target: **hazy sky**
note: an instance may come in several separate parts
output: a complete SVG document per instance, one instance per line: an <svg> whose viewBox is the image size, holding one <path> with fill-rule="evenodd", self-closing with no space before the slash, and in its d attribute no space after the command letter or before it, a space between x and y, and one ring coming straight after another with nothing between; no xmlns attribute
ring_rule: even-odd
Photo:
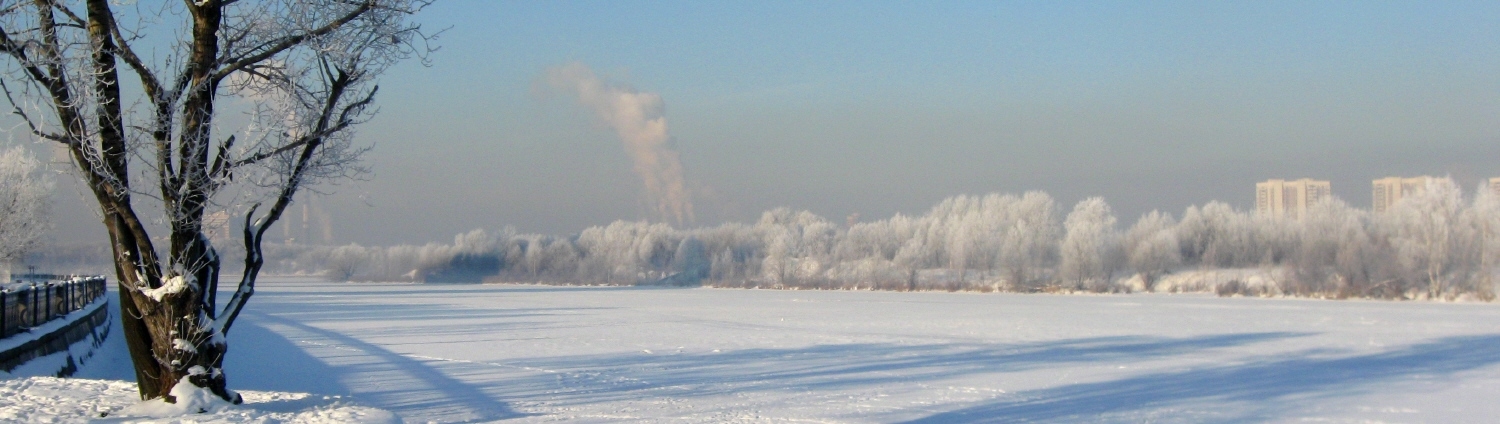
<svg viewBox="0 0 1500 424"><path fill-rule="evenodd" d="M441 1L418 18L431 30L446 28L431 67L408 63L385 75L377 120L361 127L360 137L375 143L370 180L333 187L322 205L333 214L336 241L382 244L449 240L457 232L514 225L519 231L565 234L618 219L649 219L656 207L619 129L569 90L547 82L549 70L573 65L592 71L608 89L658 96L671 150L678 155L697 224L753 220L765 209L780 206L807 209L837 221L857 211L865 220L920 213L949 195L1046 190L1067 207L1087 196L1104 196L1126 225L1153 208L1179 215L1186 206L1216 200L1252 208L1254 182L1270 178L1330 179L1335 196L1368 208L1372 179L1390 175L1452 175L1468 188L1500 170L1500 2L960 2L673 2ZM88 231L62 230L58 238L101 237L103 229L89 215L67 212L61 219L85 222Z"/></svg>

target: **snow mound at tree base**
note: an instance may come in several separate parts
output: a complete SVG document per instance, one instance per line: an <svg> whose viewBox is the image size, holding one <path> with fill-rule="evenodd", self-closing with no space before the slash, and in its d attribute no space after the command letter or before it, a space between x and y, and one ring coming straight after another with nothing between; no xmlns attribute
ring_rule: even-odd
<svg viewBox="0 0 1500 424"><path fill-rule="evenodd" d="M253 423L276 422L303 423L399 423L400 419L389 411L357 405L340 396L317 396L304 393L239 391L245 402L241 405L215 404L208 408L193 408L188 412L180 405L166 404L159 400L139 401L134 383L124 381L32 377L28 378L0 380L0 422L44 422L65 423L90 421L126 423L146 422L157 423ZM199 409L206 409L207 413L192 413Z"/></svg>
<svg viewBox="0 0 1500 424"><path fill-rule="evenodd" d="M227 409L233 405L214 394L209 390L194 386L189 380L189 376L184 376L169 392L175 402L171 403L167 402L163 399L155 399L142 402L126 408L114 415L129 417L146 417L161 418L183 416L191 414L214 414Z"/></svg>

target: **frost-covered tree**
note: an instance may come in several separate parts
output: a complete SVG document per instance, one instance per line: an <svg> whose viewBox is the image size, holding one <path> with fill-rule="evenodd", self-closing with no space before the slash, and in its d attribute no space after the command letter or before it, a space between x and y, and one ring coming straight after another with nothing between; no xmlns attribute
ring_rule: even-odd
<svg viewBox="0 0 1500 424"><path fill-rule="evenodd" d="M1151 291L1157 278L1165 274L1181 263L1181 252L1175 230L1176 221L1169 215L1155 210L1141 217L1127 232L1124 242L1130 268L1139 274L1147 291Z"/></svg>
<svg viewBox="0 0 1500 424"><path fill-rule="evenodd" d="M664 224L654 224L642 222L617 221L606 226L589 228L580 233L577 242L580 248L588 254L581 260L582 276L585 281L596 282L636 282L644 273L653 269L652 260L656 257L658 249L670 238L670 228Z"/></svg>
<svg viewBox="0 0 1500 424"><path fill-rule="evenodd" d="M956 272L960 283L964 281L972 269L987 273L994 270L998 264L999 255L1006 230L1010 229L1018 198L1008 195L990 194L982 197L960 196L951 198L935 209L931 219L941 221L941 236L945 241L943 250L946 254L948 267Z"/></svg>
<svg viewBox="0 0 1500 424"><path fill-rule="evenodd" d="M1116 234L1108 205L1097 199L1081 202L1063 224L1057 215L1055 201L1047 194L958 196L943 200L924 215L895 217L840 227L810 212L780 208L765 212L754 225L728 224L708 228L678 229L662 224L623 221L585 230L576 236L518 235L512 230L497 234L476 231L456 237L453 245L397 246L367 249L368 261L355 261L374 274L422 280L463 264L489 264L504 278L534 281L627 284L663 281L685 283L684 276L704 276L713 284L744 287L854 288L902 290L1035 289L1039 284L1058 283L1075 289L1109 290L1114 271L1129 266L1151 290L1159 277L1188 262L1208 269L1260 267L1279 293L1302 296L1402 298L1436 284L1428 295L1449 297L1468 292L1488 299L1500 242L1500 201L1485 189L1468 205L1449 188L1438 188L1423 196L1446 193L1376 215L1334 199L1313 205L1302 219L1280 219L1241 212L1219 201L1189 208L1180 223L1160 211L1146 214L1124 233ZM289 254L297 264L324 264L335 277L349 264L337 247ZM1420 242L1426 234L1446 235L1446 248L1430 249ZM1442 260L1429 260L1431 254L1445 252ZM1440 266L1429 274L1428 265Z"/></svg>
<svg viewBox="0 0 1500 424"><path fill-rule="evenodd" d="M333 248L329 253L324 263L324 275L329 279L335 281L348 281L357 275L370 260L370 255L365 248L356 244L350 244Z"/></svg>
<svg viewBox="0 0 1500 424"><path fill-rule="evenodd" d="M1392 229L1392 241L1400 256L1400 262L1412 273L1421 276L1429 298L1437 298L1447 291L1457 249L1462 240L1460 215L1464 206L1462 199L1462 190L1450 178L1430 179L1423 190L1403 198L1386 214Z"/></svg>
<svg viewBox="0 0 1500 424"><path fill-rule="evenodd" d="M764 213L755 226L755 232L765 241L766 251L761 267L764 278L776 284L784 284L799 280L811 280L819 277L826 268L834 248L833 244L838 238L837 225L807 211L795 212L787 208L778 208Z"/></svg>
<svg viewBox="0 0 1500 424"><path fill-rule="evenodd" d="M1079 202L1069 214L1064 222L1065 233L1061 246L1061 261L1059 273L1064 282L1076 289L1094 288L1101 289L1110 284L1109 277L1115 265L1112 251L1117 245L1115 230L1116 219L1107 203L1102 198L1092 197Z"/></svg>
<svg viewBox="0 0 1500 424"><path fill-rule="evenodd" d="M1044 192L1033 191L1024 194L1014 205L1014 209L1004 234L998 254L998 262L1006 271L1009 283L1018 289L1027 288L1035 281L1039 281L1042 272L1056 256L1058 241L1061 231L1058 216L1056 201Z"/></svg>
<svg viewBox="0 0 1500 424"><path fill-rule="evenodd" d="M913 219L899 214L889 219L856 224L850 227L836 243L833 255L836 261L850 261L868 258L880 258L888 261L893 260L905 241L913 236Z"/></svg>
<svg viewBox="0 0 1500 424"><path fill-rule="evenodd" d="M941 234L945 242L943 247L949 269L956 271L960 283L965 279L970 269L981 267L986 258L985 242L991 239L991 235L985 230L986 224L983 220L977 204L971 204L969 196L960 196L952 200L960 205L949 211L950 215L942 217L943 225Z"/></svg>
<svg viewBox="0 0 1500 424"><path fill-rule="evenodd" d="M376 78L393 63L430 52L418 27L408 21L428 0L195 0L155 5L121 5L105 0L66 1L0 1L0 51L5 59L0 89L33 136L57 143L68 151L76 172L94 199L110 241L120 291L124 337L134 364L141 397L176 401L169 393L176 384L191 384L238 403L239 397L228 390L222 366L227 348L224 338L251 295L264 258L261 239L303 187L360 173L359 158L366 148L354 144L353 128L372 117ZM243 226L244 270L234 295L223 306L216 300L221 259L203 231L205 212L230 199L250 205ZM252 123L242 132L225 133L230 125L220 112L244 107ZM165 218L166 236L153 237L143 216L157 211Z"/></svg>
<svg viewBox="0 0 1500 424"><path fill-rule="evenodd" d="M1476 273L1474 285L1476 290L1481 297L1488 299L1494 298L1496 290L1494 277L1496 265L1500 260L1500 197L1487 185L1481 184L1470 207L1468 222L1475 233L1474 253Z"/></svg>
<svg viewBox="0 0 1500 424"><path fill-rule="evenodd" d="M1344 278L1335 271L1336 258L1348 239L1345 233L1349 230L1351 210L1341 201L1335 199L1321 202L1311 206L1303 218L1299 221L1284 219L1279 224L1296 228L1298 235L1298 252L1289 258L1294 272L1293 278L1284 285L1283 290L1298 294L1327 291L1326 286L1330 279L1338 280Z"/></svg>
<svg viewBox="0 0 1500 424"><path fill-rule="evenodd" d="M1227 204L1215 201L1206 204L1201 208L1194 206L1187 209L1178 225L1179 244L1184 262L1201 266L1222 268L1252 266L1260 263L1267 258L1266 252L1256 244L1258 233L1255 225L1263 221L1257 221L1248 214L1236 210Z"/></svg>
<svg viewBox="0 0 1500 424"><path fill-rule="evenodd" d="M677 273L676 283L683 284L692 284L697 283L704 278L708 277L711 270L711 260L708 254L706 245L697 238L689 236L681 240L675 251L672 263L673 271Z"/></svg>
<svg viewBox="0 0 1500 424"><path fill-rule="evenodd" d="M49 206L53 182L40 168L38 161L19 145L0 150L0 267L15 261L39 245L51 225Z"/></svg>

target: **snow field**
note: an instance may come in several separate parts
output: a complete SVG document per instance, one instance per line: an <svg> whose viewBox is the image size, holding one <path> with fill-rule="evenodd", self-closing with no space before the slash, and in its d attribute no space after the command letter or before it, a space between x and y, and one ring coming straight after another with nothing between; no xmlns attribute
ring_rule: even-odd
<svg viewBox="0 0 1500 424"><path fill-rule="evenodd" d="M1231 298L1196 295L1045 295L710 289L593 288L510 285L352 284L278 278L264 283L230 336L229 382L247 398L247 405L205 414L166 418L168 422L359 422L401 419L410 422L1151 422L1298 421L1369 422L1485 422L1500 414L1500 309L1491 304ZM73 422L101 411L116 411L106 420L160 422L149 414L125 408L136 403L128 383L75 379L61 390L85 401L66 411L31 379L0 381L0 420ZM131 379L122 347L102 351L79 373L86 378Z"/></svg>
<svg viewBox="0 0 1500 424"><path fill-rule="evenodd" d="M1500 406L1484 400L1500 394L1500 309L1488 304L1228 298L1199 295L1043 295L703 289L591 288L497 285L338 284L288 281L264 284L237 337L251 336L256 350L232 352L228 366L232 387L349 395L414 421L726 422L1071 421L1237 421L1344 420L1473 422L1500 415ZM289 375L321 375L327 378L292 380L256 369L279 369Z"/></svg>

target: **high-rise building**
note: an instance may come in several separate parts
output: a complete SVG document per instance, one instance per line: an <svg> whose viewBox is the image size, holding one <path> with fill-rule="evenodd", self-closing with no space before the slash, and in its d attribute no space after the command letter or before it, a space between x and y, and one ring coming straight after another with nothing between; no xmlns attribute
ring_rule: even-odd
<svg viewBox="0 0 1500 424"><path fill-rule="evenodd" d="M1373 212L1383 212L1389 209L1403 198L1425 190L1426 186L1434 178L1429 176L1410 177L1412 178L1389 177L1373 180L1372 207ZM1496 181L1492 178L1491 183L1493 188Z"/></svg>
<svg viewBox="0 0 1500 424"><path fill-rule="evenodd" d="M315 196L309 196L300 200L301 208L300 221L295 213L295 209L290 209L283 215L283 219L280 224L282 228L284 243L319 244L329 245L333 243L332 222L332 216L322 205L320 198Z"/></svg>
<svg viewBox="0 0 1500 424"><path fill-rule="evenodd" d="M1259 214L1276 217L1288 217L1296 219L1302 219L1309 207L1320 201L1331 198L1331 185L1328 181L1303 178L1298 180L1289 180L1273 179L1256 184L1256 209Z"/></svg>
<svg viewBox="0 0 1500 424"><path fill-rule="evenodd" d="M231 236L230 225L231 217L227 211L220 210L215 212L205 214L202 221L202 230L209 239L217 243L227 240Z"/></svg>

